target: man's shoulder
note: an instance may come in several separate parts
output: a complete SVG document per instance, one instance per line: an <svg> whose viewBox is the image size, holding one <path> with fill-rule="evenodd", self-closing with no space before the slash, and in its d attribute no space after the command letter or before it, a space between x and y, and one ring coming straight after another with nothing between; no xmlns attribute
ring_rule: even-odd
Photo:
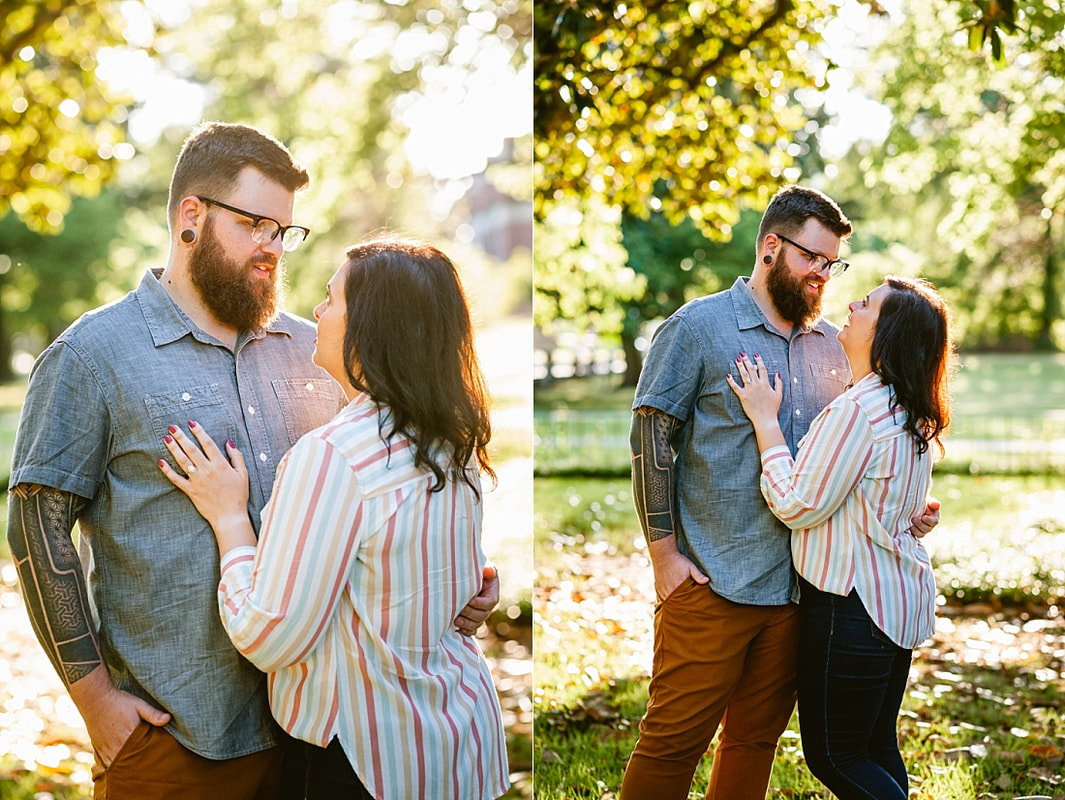
<svg viewBox="0 0 1065 800"><path fill-rule="evenodd" d="M299 339L313 339L316 334L316 324L310 320L287 311L283 311L271 325L269 331L273 333L286 333Z"/></svg>
<svg viewBox="0 0 1065 800"><path fill-rule="evenodd" d="M733 299L731 295L732 288L696 298L687 302L665 320L672 325L680 323L702 327L709 325L718 328L724 321L721 315L728 314L730 318L734 319L734 308Z"/></svg>
<svg viewBox="0 0 1065 800"><path fill-rule="evenodd" d="M818 331L828 336L835 337L840 332L841 327L822 317L814 327L814 330Z"/></svg>
<svg viewBox="0 0 1065 800"><path fill-rule="evenodd" d="M108 343L117 335L127 339L135 331L130 322L144 319L133 291L120 298L85 312L71 324L56 338L55 342L84 347L91 347L96 343Z"/></svg>
<svg viewBox="0 0 1065 800"><path fill-rule="evenodd" d="M684 304L676 313L680 314L695 315L714 312L723 307L733 307L733 296L737 289L733 287L720 291L698 297Z"/></svg>

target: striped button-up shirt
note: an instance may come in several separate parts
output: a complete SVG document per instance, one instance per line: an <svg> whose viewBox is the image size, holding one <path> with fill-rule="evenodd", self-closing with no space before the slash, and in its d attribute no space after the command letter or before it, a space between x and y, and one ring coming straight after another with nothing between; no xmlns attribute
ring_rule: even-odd
<svg viewBox="0 0 1065 800"><path fill-rule="evenodd" d="M903 429L905 410L891 407L891 389L871 373L824 409L801 442L795 460L786 446L769 447L762 454L761 490L772 511L792 530L792 556L797 573L824 592L845 596L855 589L874 623L897 645L911 650L934 632L935 586L930 559L921 542L909 533L911 518L924 511L931 486L931 450L918 455L913 437Z"/></svg>
<svg viewBox="0 0 1065 800"><path fill-rule="evenodd" d="M490 671L475 641L455 631L452 620L479 590L484 559L480 544L482 504L466 482L449 480L442 492L429 492L435 478L426 469L414 467L412 442L398 434L387 447L380 437L381 413L366 395L359 395L333 421L302 438L279 465L272 498L264 510L259 546L233 548L223 558L218 600L223 623L238 649L269 676L270 704L275 718L292 736L324 747L336 736L361 780L375 798L495 798L508 786L504 731Z"/></svg>

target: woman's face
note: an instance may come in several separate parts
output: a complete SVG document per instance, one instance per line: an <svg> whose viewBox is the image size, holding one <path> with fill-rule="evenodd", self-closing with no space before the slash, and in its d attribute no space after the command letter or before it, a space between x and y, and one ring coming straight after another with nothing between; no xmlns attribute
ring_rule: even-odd
<svg viewBox="0 0 1065 800"><path fill-rule="evenodd" d="M847 321L837 337L853 364L855 357L863 358L868 362L881 306L884 300L892 290L888 284L882 284L863 299L854 301L849 304L850 313Z"/></svg>
<svg viewBox="0 0 1065 800"><path fill-rule="evenodd" d="M344 365L343 346L347 322L345 291L347 264L340 267L328 283L326 298L314 310L314 315L317 321L317 332L313 362L326 370L342 387L347 387L349 383Z"/></svg>

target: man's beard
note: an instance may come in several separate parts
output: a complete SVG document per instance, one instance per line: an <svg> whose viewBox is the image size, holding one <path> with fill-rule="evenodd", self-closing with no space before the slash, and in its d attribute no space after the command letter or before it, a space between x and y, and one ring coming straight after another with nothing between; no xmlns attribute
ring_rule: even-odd
<svg viewBox="0 0 1065 800"><path fill-rule="evenodd" d="M274 262L274 255L260 253L241 265L226 257L221 244L214 235L212 221L208 219L201 239L192 252L189 265L191 281L208 309L217 320L240 331L258 330L269 325L279 315L284 293L284 279L283 264L277 263L274 268L272 280L264 280L255 274L254 265L265 261Z"/></svg>
<svg viewBox="0 0 1065 800"><path fill-rule="evenodd" d="M767 287L772 301L778 312L785 320L800 327L814 325L821 315L824 282L820 292L812 296L806 291L806 285L811 279L809 274L799 277L795 276L783 261L782 257L778 257L771 267L767 279Z"/></svg>

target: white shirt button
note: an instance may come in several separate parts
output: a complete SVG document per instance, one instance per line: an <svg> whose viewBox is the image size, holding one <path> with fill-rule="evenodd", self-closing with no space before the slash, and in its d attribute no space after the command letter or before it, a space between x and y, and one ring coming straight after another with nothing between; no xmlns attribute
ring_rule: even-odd
<svg viewBox="0 0 1065 800"><path fill-rule="evenodd" d="M254 407L250 406L248 408L248 413L253 416L256 412Z"/></svg>
<svg viewBox="0 0 1065 800"><path fill-rule="evenodd" d="M305 389L309 392L310 392L314 391L314 387L313 383L308 382L305 386Z"/></svg>
<svg viewBox="0 0 1065 800"><path fill-rule="evenodd" d="M802 410L800 409L796 409L795 411L795 415L797 416L801 416L802 414Z"/></svg>
<svg viewBox="0 0 1065 800"><path fill-rule="evenodd" d="M793 377L793 383L798 383L798 377Z"/></svg>
<svg viewBox="0 0 1065 800"><path fill-rule="evenodd" d="M267 455L264 453L260 453L259 455L259 459L262 463L267 461Z"/></svg>
<svg viewBox="0 0 1065 800"><path fill-rule="evenodd" d="M181 397L182 401L187 402L191 400L191 396L188 392L184 392Z"/></svg>

